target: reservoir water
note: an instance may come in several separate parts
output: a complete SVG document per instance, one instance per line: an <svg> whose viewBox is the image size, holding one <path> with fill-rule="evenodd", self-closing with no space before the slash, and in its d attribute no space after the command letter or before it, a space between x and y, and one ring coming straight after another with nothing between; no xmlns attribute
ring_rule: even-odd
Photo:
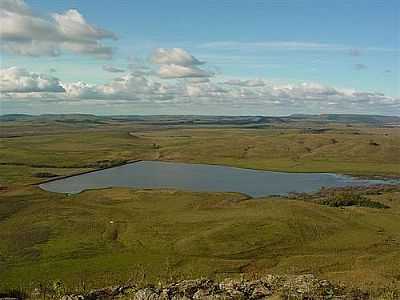
<svg viewBox="0 0 400 300"><path fill-rule="evenodd" d="M239 192L254 197L258 197L270 195L285 195L291 192L312 192L317 191L322 187L335 187L369 185L386 183L382 180L376 180L360 179L348 176L329 173L294 173L276 172L256 170L214 165L151 161L141 161L120 166L56 180L38 185L46 191L62 193L78 193L84 190L111 187L129 187L142 189L169 188L181 190L200 192Z"/></svg>

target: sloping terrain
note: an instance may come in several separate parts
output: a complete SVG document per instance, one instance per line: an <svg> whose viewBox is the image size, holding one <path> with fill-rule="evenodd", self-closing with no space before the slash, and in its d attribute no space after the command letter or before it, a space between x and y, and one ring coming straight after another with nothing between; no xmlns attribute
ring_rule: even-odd
<svg viewBox="0 0 400 300"><path fill-rule="evenodd" d="M3 289L20 286L31 286L60 279L70 286L80 285L84 282L86 286L101 287L144 274L145 282L156 282L167 278L234 277L243 274L297 274L312 273L335 282L344 280L347 284L367 289L399 285L400 271L400 192L395 190L365 196L371 200L384 204L390 208L344 207L331 207L315 201L292 200L283 198L250 199L244 195L228 193L195 193L167 190L108 189L88 191L75 195L54 194L43 191L33 184L43 180L42 174L64 175L115 164L134 159L153 159L222 164L262 169L294 171L328 171L363 175L400 176L400 129L356 126L352 127L324 124L329 130L319 131L320 126L295 128L274 126L262 129L226 128L203 128L140 126L133 124L59 125L50 127L36 124L12 122L1 129L16 133L17 137L2 138L0 144L0 285Z"/></svg>

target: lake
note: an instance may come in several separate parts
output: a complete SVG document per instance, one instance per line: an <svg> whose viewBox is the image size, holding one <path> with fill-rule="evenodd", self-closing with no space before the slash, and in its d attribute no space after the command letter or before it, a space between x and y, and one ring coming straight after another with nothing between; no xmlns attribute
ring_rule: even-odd
<svg viewBox="0 0 400 300"><path fill-rule="evenodd" d="M295 173L277 172L256 170L214 165L151 161L141 161L137 162L56 180L38 185L46 191L62 193L78 193L84 190L111 187L128 187L144 189L165 188L199 192L237 192L246 194L253 197L258 197L270 195L286 195L291 192L312 192L317 191L322 187L335 187L367 185L386 183L382 180L370 180L354 178L349 176L326 173Z"/></svg>

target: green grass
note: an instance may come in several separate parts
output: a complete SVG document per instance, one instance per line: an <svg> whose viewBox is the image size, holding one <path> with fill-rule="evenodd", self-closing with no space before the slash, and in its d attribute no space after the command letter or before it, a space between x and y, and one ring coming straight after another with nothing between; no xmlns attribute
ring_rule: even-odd
<svg viewBox="0 0 400 300"><path fill-rule="evenodd" d="M134 132L134 136L128 134L132 128L111 128L104 130L87 130L82 129L68 132L23 136L15 138L2 138L0 145L0 168L10 165L24 165L31 168L69 168L73 169L94 168L101 166L103 161L120 161L140 159L154 159L202 163L220 164L257 169L296 172L333 172L360 175L400 175L400 129L382 129L360 128L356 136L353 128L332 130L322 134L302 133L302 130L269 128L265 129L181 129L142 131ZM370 141L376 142L379 146L371 145ZM6 180L7 174L1 179Z"/></svg>
<svg viewBox="0 0 400 300"><path fill-rule="evenodd" d="M188 277L209 276L234 276L244 272L283 273L313 273L336 280L349 280L367 282L371 280L378 286L400 275L399 229L400 217L399 192L378 196L381 202L390 204L391 209L352 208L338 209L305 202L281 199L249 200L240 194L220 193L193 193L164 190L146 191L123 189L110 189L86 192L72 196L50 194L32 187L22 191L3 194L1 206L1 226L0 241L1 265L0 282L4 285L18 285L60 278L71 284L83 281L103 282L104 277L115 280L126 280L140 266L144 266L149 280L157 280L164 275L168 267L177 274Z"/></svg>
<svg viewBox="0 0 400 300"><path fill-rule="evenodd" d="M398 130L389 130L385 133L365 130L364 134L354 135L350 133L337 132L320 134L303 134L289 130L270 129L260 130L243 129L227 130L213 129L197 130L182 130L174 132L165 132L163 137L158 131L145 136L157 139L160 146L159 157L164 160L184 161L231 165L241 167L272 170L298 172L333 172L370 175L400 175L400 135ZM376 141L380 146L371 145L370 140ZM180 133L181 137L176 137Z"/></svg>
<svg viewBox="0 0 400 300"><path fill-rule="evenodd" d="M133 277L142 269L150 282L175 275L184 277L215 276L238 276L242 273L314 273L330 279L346 281L350 285L379 287L393 281L396 286L400 284L400 192L393 191L378 195L367 195L368 199L382 203L390 207L386 209L355 207L335 208L308 202L274 198L254 200L239 194L225 193L195 193L167 190L155 190L111 189L88 191L73 196L44 192L32 184L44 180L34 175L41 172L64 175L93 169L104 161L147 159L219 164L251 168L297 172L335 172L362 175L400 175L400 129L356 128L336 128L323 134L311 134L295 128L239 129L224 128L182 129L140 128L128 124L123 126L99 126L95 128L53 128L48 133L41 127L15 126L9 129L14 133L21 133L21 137L0 139L0 288L25 286L42 281L61 279L71 285L84 282L98 286Z"/></svg>

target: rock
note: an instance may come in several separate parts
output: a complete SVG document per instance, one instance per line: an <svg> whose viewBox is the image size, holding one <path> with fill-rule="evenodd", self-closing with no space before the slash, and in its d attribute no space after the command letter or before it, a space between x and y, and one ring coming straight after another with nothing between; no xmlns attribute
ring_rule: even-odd
<svg viewBox="0 0 400 300"><path fill-rule="evenodd" d="M135 293L132 299L135 300L160 300L160 294L161 294L159 290L155 288L151 287L147 287L139 290Z"/></svg>
<svg viewBox="0 0 400 300"><path fill-rule="evenodd" d="M86 298L82 295L66 295L62 297L61 300L83 300Z"/></svg>
<svg viewBox="0 0 400 300"><path fill-rule="evenodd" d="M210 291L204 289L200 289L193 295L193 299L196 300L204 299L206 300L219 299L215 297L217 296L216 295L212 295L212 293L210 293Z"/></svg>
<svg viewBox="0 0 400 300"><path fill-rule="evenodd" d="M160 285L160 287L150 286L139 288L132 285L108 287L108 288L93 290L85 295L67 295L62 297L61 300L96 300L117 299L121 297L136 300L198 300L202 299L207 300L234 300L289 299L366 299L368 295L357 290L347 291L343 286L336 286L325 280L321 280L310 274L295 276L282 276L268 275L257 280L227 279L221 282L217 282L208 279L186 280L179 281L165 286Z"/></svg>
<svg viewBox="0 0 400 300"><path fill-rule="evenodd" d="M182 299L185 297L188 299L192 299L195 293L200 289L207 290L212 293L214 289L215 289L213 281L204 279L205 280L199 279L201 280L187 280L176 283L171 285L166 288L168 296L171 298ZM176 298L179 297L181 298Z"/></svg>
<svg viewBox="0 0 400 300"><path fill-rule="evenodd" d="M263 299L266 297L271 295L272 293L272 291L268 288L264 286L259 286L255 288L254 288L250 296L250 299Z"/></svg>
<svg viewBox="0 0 400 300"><path fill-rule="evenodd" d="M90 291L84 298L86 300L109 299L110 299L114 297L115 296L126 294L126 292L133 289L133 286L129 286L128 285L124 286L114 286L101 289L98 289Z"/></svg>

